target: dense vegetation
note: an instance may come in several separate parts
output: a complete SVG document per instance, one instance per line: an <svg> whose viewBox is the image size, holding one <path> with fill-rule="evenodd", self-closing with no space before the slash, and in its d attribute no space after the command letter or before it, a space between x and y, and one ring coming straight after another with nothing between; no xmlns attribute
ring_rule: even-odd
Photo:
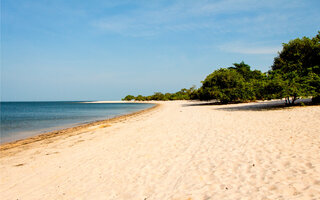
<svg viewBox="0 0 320 200"><path fill-rule="evenodd" d="M186 89L184 88L179 91L175 93L166 93L164 94L160 92L157 92L150 96L145 96L139 95L135 97L131 95L128 95L124 98L122 100L130 101L133 100L139 101L154 100L166 100L164 101L171 100L186 100L195 99L194 94L196 94L196 91L195 86L194 86L189 89Z"/></svg>
<svg viewBox="0 0 320 200"><path fill-rule="evenodd" d="M286 97L288 103L293 104L296 99L300 97L307 96L312 96L319 99L320 93L320 32L318 32L318 35L311 39L304 37L300 39L291 40L288 44L283 44L283 50L279 54L279 56L274 59L274 63L271 68L270 72L269 72L271 79L278 88L279 90L273 92L277 93L281 97ZM290 101L290 97L292 97L291 103Z"/></svg>
<svg viewBox="0 0 320 200"><path fill-rule="evenodd" d="M131 95L126 96L123 100L135 100L139 101L150 100L188 100L192 99L207 100L215 99L223 103L236 102L242 102L267 99L281 98L285 98L287 104L293 104L299 98L312 96L314 101L319 101L320 97L320 31L314 38L303 37L295 39L283 44L283 49L275 59L273 64L268 72L264 73L258 70L251 70L251 67L243 62L239 63L234 63L232 67L225 68L221 68L208 75L202 83L202 85L198 90L194 86L189 89L182 89L175 93L164 93L157 92L150 96L145 96L139 95L135 97Z"/></svg>
<svg viewBox="0 0 320 200"><path fill-rule="evenodd" d="M251 71L250 66L242 62L240 64L234 63L234 67L224 68L219 69L208 75L202 83L202 87L198 89L197 94L197 98L201 100L205 100L216 99L221 101L222 103L235 102L254 100L263 98L263 90L265 83L267 79L266 75L257 70Z"/></svg>

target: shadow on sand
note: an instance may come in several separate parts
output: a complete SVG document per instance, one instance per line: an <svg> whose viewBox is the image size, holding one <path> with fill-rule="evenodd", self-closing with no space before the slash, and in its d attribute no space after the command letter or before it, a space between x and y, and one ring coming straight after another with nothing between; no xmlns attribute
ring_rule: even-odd
<svg viewBox="0 0 320 200"><path fill-rule="evenodd" d="M194 103L190 104L185 104L181 105L184 107L193 106L201 106L216 105L225 105L227 104L223 104L220 102L214 100L212 101L202 101L204 102L198 101L189 101Z"/></svg>
<svg viewBox="0 0 320 200"><path fill-rule="evenodd" d="M213 108L217 110L234 111L252 111L273 110L285 109L293 107L295 107L286 105L284 100L277 100L275 101L256 102L248 103L243 103L223 104L217 101L211 102L196 103L190 104L186 104L182 106L211 106L220 105L219 107ZM311 103L311 99L301 99L296 102L295 106L299 106L302 102L306 105L307 105Z"/></svg>

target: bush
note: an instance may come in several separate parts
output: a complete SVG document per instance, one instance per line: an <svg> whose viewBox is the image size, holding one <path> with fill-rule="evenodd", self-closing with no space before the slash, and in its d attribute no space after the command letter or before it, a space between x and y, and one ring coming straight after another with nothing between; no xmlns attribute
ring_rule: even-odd
<svg viewBox="0 0 320 200"><path fill-rule="evenodd" d="M206 79L202 83L202 87L198 91L198 95L199 99L204 100L216 99L223 103L236 102L241 102L253 100L260 99L264 97L264 92L265 82L266 76L258 70L252 71L250 70L250 66L242 62L239 64L235 63L234 67L224 68L215 71L206 77Z"/></svg>

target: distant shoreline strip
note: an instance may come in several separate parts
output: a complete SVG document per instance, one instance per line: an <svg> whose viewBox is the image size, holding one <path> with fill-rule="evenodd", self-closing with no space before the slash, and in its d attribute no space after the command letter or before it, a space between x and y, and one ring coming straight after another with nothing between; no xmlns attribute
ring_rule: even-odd
<svg viewBox="0 0 320 200"><path fill-rule="evenodd" d="M0 146L1 156L2 158L4 156L3 151L5 151L16 147L20 147L26 145L36 142L43 141L43 140L55 138L61 136L67 136L67 137L80 134L81 133L91 127L108 123L113 123L121 121L126 120L129 118L149 112L156 109L160 107L160 103L153 103L155 102L149 104L155 104L152 107L137 111L132 113L121 115L114 117L102 120L99 120L81 125L76 126L62 129L40 134L38 135L23 139L11 142L1 144Z"/></svg>

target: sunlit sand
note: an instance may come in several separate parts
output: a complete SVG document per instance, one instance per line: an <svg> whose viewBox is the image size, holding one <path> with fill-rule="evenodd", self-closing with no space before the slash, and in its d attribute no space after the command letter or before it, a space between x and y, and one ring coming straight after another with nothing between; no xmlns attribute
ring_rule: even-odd
<svg viewBox="0 0 320 200"><path fill-rule="evenodd" d="M320 198L320 106L312 106L289 108L275 108L267 103L258 103L223 105L198 105L194 102L178 101L174 102L161 102L159 107L138 114L75 130L73 132L29 142L1 149L1 176L0 199L152 199L156 200L165 199L314 199Z"/></svg>

